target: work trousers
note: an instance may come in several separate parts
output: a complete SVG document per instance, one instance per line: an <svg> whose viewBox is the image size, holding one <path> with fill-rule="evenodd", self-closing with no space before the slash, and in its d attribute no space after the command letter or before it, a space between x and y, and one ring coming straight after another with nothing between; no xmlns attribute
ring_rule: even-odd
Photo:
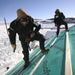
<svg viewBox="0 0 75 75"><path fill-rule="evenodd" d="M57 35L59 35L60 27L61 25L65 25L65 29L68 30L68 26L66 22L61 22L63 23L57 24Z"/></svg>
<svg viewBox="0 0 75 75"><path fill-rule="evenodd" d="M22 49L23 47L23 52L22 52L24 56L24 60L29 60L29 53L28 49L30 41L21 41ZM45 39L43 35L39 33L36 33L34 37L31 39L32 41L36 40L39 41L40 45L40 49L42 50L45 49L44 45Z"/></svg>

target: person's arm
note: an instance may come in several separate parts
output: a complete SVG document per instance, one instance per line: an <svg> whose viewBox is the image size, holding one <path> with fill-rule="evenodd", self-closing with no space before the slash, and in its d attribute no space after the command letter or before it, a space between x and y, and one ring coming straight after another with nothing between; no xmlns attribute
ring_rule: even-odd
<svg viewBox="0 0 75 75"><path fill-rule="evenodd" d="M38 26L33 23L32 24L34 28L35 26L35 30L32 30L34 31L30 34L30 38L33 38L38 31L40 30L41 26L42 25L38 25Z"/></svg>
<svg viewBox="0 0 75 75"><path fill-rule="evenodd" d="M14 21L10 24L10 28L8 29L9 33L9 39L11 44L14 49L16 49L16 36L15 27L15 23L14 22L16 21Z"/></svg>
<svg viewBox="0 0 75 75"><path fill-rule="evenodd" d="M65 18L64 14L62 12L60 17L64 20Z"/></svg>
<svg viewBox="0 0 75 75"><path fill-rule="evenodd" d="M41 25L39 24L38 26L33 23L33 25L35 28L34 32L36 33L41 29Z"/></svg>
<svg viewBox="0 0 75 75"><path fill-rule="evenodd" d="M39 31L41 27L41 25L38 25L38 27L35 23L34 25L34 20L30 15L29 17L28 15L27 20L29 23L31 25L36 28L35 29L34 31L35 33Z"/></svg>
<svg viewBox="0 0 75 75"><path fill-rule="evenodd" d="M57 26L57 19L55 14L54 19L55 26Z"/></svg>
<svg viewBox="0 0 75 75"><path fill-rule="evenodd" d="M56 14L54 17L54 23L56 23Z"/></svg>

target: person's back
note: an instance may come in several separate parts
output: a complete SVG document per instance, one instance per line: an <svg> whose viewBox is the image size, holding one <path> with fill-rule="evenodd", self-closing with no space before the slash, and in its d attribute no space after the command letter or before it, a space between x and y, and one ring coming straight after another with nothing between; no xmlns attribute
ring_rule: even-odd
<svg viewBox="0 0 75 75"><path fill-rule="evenodd" d="M42 34L39 33L39 31L41 27L40 25L38 26L35 25L34 22L33 18L26 13L23 9L19 9L18 11L17 9L17 19L13 21L10 25L9 32L9 37L11 44L13 48L16 48L16 33L18 33L20 41L21 41L22 49L23 47L23 52L22 52L24 56L23 60L24 58L25 63L24 67L26 68L29 64L29 53L28 49L30 41L38 40L40 43L40 48L42 53L50 51L47 49L45 49L44 45L45 39ZM35 26L35 30L34 28Z"/></svg>

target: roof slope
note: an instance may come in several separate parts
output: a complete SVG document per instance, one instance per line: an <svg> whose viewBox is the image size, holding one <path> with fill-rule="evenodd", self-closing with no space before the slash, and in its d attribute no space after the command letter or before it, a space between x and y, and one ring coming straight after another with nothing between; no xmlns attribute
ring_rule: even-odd
<svg viewBox="0 0 75 75"><path fill-rule="evenodd" d="M55 35L53 38L48 39L45 43L45 47L50 49L50 51L46 54L42 54L40 50L40 48L38 48L35 50L34 51L31 55L30 53L30 63L28 67L24 70L22 71L23 68L22 68L24 64L24 61L23 60L19 63L11 70L5 75L66 75L65 72L65 67L66 53L66 32L64 31L60 33L58 38L57 39ZM75 40L74 42L75 38L75 26L72 27L68 29L70 30L68 33L69 39L70 51L71 55L71 59L72 67L73 75L75 75L75 69L74 65L75 67L75 62L74 58L75 54L75 49L74 51L75 47Z"/></svg>

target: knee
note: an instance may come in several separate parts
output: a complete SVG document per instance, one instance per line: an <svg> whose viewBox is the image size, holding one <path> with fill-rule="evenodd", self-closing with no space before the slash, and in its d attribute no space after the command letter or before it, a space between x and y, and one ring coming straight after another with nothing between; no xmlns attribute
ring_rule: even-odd
<svg viewBox="0 0 75 75"><path fill-rule="evenodd" d="M41 34L40 41L45 41L45 39L43 35L42 36Z"/></svg>

